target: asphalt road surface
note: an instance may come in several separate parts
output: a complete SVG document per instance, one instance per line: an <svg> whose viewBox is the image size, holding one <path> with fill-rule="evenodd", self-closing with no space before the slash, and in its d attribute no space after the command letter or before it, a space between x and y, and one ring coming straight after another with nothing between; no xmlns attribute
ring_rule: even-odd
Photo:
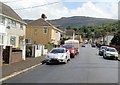
<svg viewBox="0 0 120 85"><path fill-rule="evenodd" d="M4 83L118 83L118 61L114 60L107 60L103 59L103 57L98 55L98 50L97 48L93 48L89 45L86 45L86 47L81 47L80 49L80 53L76 56L77 57L70 60L67 64L49 65L45 65L39 66L31 70L19 75L12 78L3 82Z"/></svg>

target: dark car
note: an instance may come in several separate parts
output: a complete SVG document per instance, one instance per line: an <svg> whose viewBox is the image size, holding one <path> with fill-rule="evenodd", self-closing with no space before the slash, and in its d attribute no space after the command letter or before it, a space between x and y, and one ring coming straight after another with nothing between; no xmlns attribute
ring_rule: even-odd
<svg viewBox="0 0 120 85"><path fill-rule="evenodd" d="M84 44L80 47L85 47L85 44Z"/></svg>
<svg viewBox="0 0 120 85"><path fill-rule="evenodd" d="M91 44L91 47L96 47L96 44Z"/></svg>

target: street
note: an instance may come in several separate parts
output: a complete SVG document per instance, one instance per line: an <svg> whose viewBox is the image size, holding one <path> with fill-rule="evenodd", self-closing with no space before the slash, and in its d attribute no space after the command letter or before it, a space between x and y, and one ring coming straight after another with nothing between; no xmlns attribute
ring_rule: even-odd
<svg viewBox="0 0 120 85"><path fill-rule="evenodd" d="M103 59L103 57L98 55L98 49L96 48L92 48L89 44L85 46L87 47L80 47L80 53L74 58L70 60L67 64L49 65L45 65L39 66L33 69L19 75L12 78L8 80L3 82L4 83L118 83L118 61L114 60L107 60Z"/></svg>

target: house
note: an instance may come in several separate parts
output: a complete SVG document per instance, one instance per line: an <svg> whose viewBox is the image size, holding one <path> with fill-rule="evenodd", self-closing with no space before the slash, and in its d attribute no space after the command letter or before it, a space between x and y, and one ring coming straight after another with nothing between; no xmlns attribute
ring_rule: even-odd
<svg viewBox="0 0 120 85"><path fill-rule="evenodd" d="M113 40L114 35L109 35L111 34L107 35L106 34L105 39L106 45L110 45L112 38Z"/></svg>
<svg viewBox="0 0 120 85"><path fill-rule="evenodd" d="M25 55L25 51L24 47L26 46L22 46L25 44L25 34L26 24L22 19L12 8L5 4L1 2L0 3L0 50L2 46L2 51L4 52L1 52L3 57L4 62L8 63L12 63L17 62L23 59L24 59ZM14 51L13 53L13 47L16 51L16 48L22 49L18 51L20 52L16 52Z"/></svg>
<svg viewBox="0 0 120 85"><path fill-rule="evenodd" d="M97 39L95 39L96 42L102 45L102 44L109 45L110 45L112 38L113 40L114 34L115 33L106 33L108 34L104 37L101 37Z"/></svg>
<svg viewBox="0 0 120 85"><path fill-rule="evenodd" d="M72 39L76 38L75 37L75 31L73 30L65 30L65 34L64 37Z"/></svg>
<svg viewBox="0 0 120 85"><path fill-rule="evenodd" d="M24 44L25 31L26 25L26 24L18 14L10 7L6 5L1 2L0 3L2 7L1 11L3 12L1 13L0 14L0 44L4 45L4 47L7 46L14 46L12 47L16 48L21 45Z"/></svg>
<svg viewBox="0 0 120 85"><path fill-rule="evenodd" d="M45 18L41 18L43 17L40 18L29 23L28 24L26 30L26 43L37 44L41 44L45 45L49 43L54 43L52 44L59 45L60 44L60 40L61 34L62 31L54 26L52 24L45 20Z"/></svg>

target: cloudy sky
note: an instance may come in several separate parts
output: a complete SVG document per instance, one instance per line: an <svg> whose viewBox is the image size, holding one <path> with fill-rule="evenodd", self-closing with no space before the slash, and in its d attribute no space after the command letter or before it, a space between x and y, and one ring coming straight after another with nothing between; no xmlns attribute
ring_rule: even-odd
<svg viewBox="0 0 120 85"><path fill-rule="evenodd" d="M117 19L118 17L118 3L120 0L2 0L2 2L8 5L14 9L18 14L19 15L24 19L35 19L40 18L41 14L44 13L47 17L47 19L58 19L62 17L80 16L87 16L91 17L104 18Z"/></svg>

